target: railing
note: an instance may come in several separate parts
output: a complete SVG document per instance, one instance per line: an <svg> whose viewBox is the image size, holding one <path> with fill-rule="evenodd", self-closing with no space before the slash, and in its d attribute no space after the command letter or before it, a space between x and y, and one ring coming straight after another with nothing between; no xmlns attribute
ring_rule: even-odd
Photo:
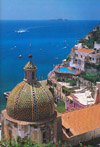
<svg viewBox="0 0 100 147"><path fill-rule="evenodd" d="M78 98L74 95L75 94L70 93L70 96L76 99Z"/></svg>
<svg viewBox="0 0 100 147"><path fill-rule="evenodd" d="M78 99L74 94L70 93L70 95L73 99L73 101L76 105L77 103L80 107L84 107L86 106L82 104L76 99Z"/></svg>
<svg viewBox="0 0 100 147"><path fill-rule="evenodd" d="M78 100L73 99L72 103L70 105L68 101L66 101L66 108L68 108L68 110L72 110L82 108L86 107L85 106L77 101Z"/></svg>
<svg viewBox="0 0 100 147"><path fill-rule="evenodd" d="M74 107L70 104L67 102L66 103L66 108L68 108L68 110L74 110L76 108Z"/></svg>

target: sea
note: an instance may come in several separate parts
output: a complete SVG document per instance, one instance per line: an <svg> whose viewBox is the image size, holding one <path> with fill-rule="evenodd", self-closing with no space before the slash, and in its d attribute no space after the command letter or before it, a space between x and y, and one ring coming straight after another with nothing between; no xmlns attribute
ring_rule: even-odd
<svg viewBox="0 0 100 147"><path fill-rule="evenodd" d="M88 32L92 31L94 27L98 26L100 21L96 20L64 20L35 20L19 20L21 21L15 20L0 20L0 111L6 107L6 101L4 97L3 93L7 91L11 91L14 87L17 84L23 80L24 76L24 69L23 69L25 65L29 60L28 55L32 53L32 59L31 59L37 67L37 79L39 80L43 80L47 79L48 74L53 68L56 64L60 64L64 58L65 59L68 56L70 52L72 47L76 44L77 44L80 38L84 38L84 36L88 34ZM20 59L19 56L21 53L22 57Z"/></svg>

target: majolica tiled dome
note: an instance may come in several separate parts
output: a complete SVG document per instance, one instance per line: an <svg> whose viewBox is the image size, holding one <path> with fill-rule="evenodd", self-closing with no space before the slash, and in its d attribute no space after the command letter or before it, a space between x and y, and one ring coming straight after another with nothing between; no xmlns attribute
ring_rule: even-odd
<svg viewBox="0 0 100 147"><path fill-rule="evenodd" d="M25 74L24 81L23 81L16 86L11 92L8 98L7 103L7 112L9 116L17 120L26 121L40 121L48 118L53 115L54 111L54 101L53 97L51 93L47 87L42 85L40 82L37 82L36 77L36 67L32 61L30 61L24 66Z"/></svg>
<svg viewBox="0 0 100 147"><path fill-rule="evenodd" d="M45 87L38 82L31 84L28 83L24 81L20 83L19 83L11 92L8 99L7 104L7 112L9 116L15 119L25 121L38 121L49 118L54 112L54 100L50 91Z"/></svg>

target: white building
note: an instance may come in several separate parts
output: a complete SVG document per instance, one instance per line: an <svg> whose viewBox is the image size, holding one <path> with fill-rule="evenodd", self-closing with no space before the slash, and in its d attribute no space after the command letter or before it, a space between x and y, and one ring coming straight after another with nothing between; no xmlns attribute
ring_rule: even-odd
<svg viewBox="0 0 100 147"><path fill-rule="evenodd" d="M75 51L72 57L71 58L70 64L69 62L71 68L73 68L84 71L85 69L85 62L88 61L90 63L100 63L100 49L96 50L84 48L80 48L82 49L75 50Z"/></svg>
<svg viewBox="0 0 100 147"><path fill-rule="evenodd" d="M72 58L71 59L70 63L70 67L73 68L84 71L85 69L84 70L85 66L85 62L86 60L89 56L89 54L94 52L95 51L91 49L81 48L82 49L75 50L75 51Z"/></svg>
<svg viewBox="0 0 100 147"><path fill-rule="evenodd" d="M74 46L74 49L78 49L82 48L82 43L78 43L78 44Z"/></svg>
<svg viewBox="0 0 100 147"><path fill-rule="evenodd" d="M96 54L90 54L89 57L90 57L89 62L92 63L100 63L100 53Z"/></svg>
<svg viewBox="0 0 100 147"><path fill-rule="evenodd" d="M89 36L87 35L84 37L87 41L89 38Z"/></svg>
<svg viewBox="0 0 100 147"><path fill-rule="evenodd" d="M96 42L94 42L94 48L99 49L100 49L100 44Z"/></svg>

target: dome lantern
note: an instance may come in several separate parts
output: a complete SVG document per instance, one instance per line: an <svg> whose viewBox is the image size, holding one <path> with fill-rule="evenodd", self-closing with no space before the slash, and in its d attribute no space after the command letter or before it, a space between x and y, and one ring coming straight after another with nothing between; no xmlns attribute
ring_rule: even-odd
<svg viewBox="0 0 100 147"><path fill-rule="evenodd" d="M36 83L36 71L37 69L35 65L32 61L30 61L25 65L24 70L24 81L25 81L30 84L34 83L35 81ZM29 58L32 58L32 56L30 53Z"/></svg>

